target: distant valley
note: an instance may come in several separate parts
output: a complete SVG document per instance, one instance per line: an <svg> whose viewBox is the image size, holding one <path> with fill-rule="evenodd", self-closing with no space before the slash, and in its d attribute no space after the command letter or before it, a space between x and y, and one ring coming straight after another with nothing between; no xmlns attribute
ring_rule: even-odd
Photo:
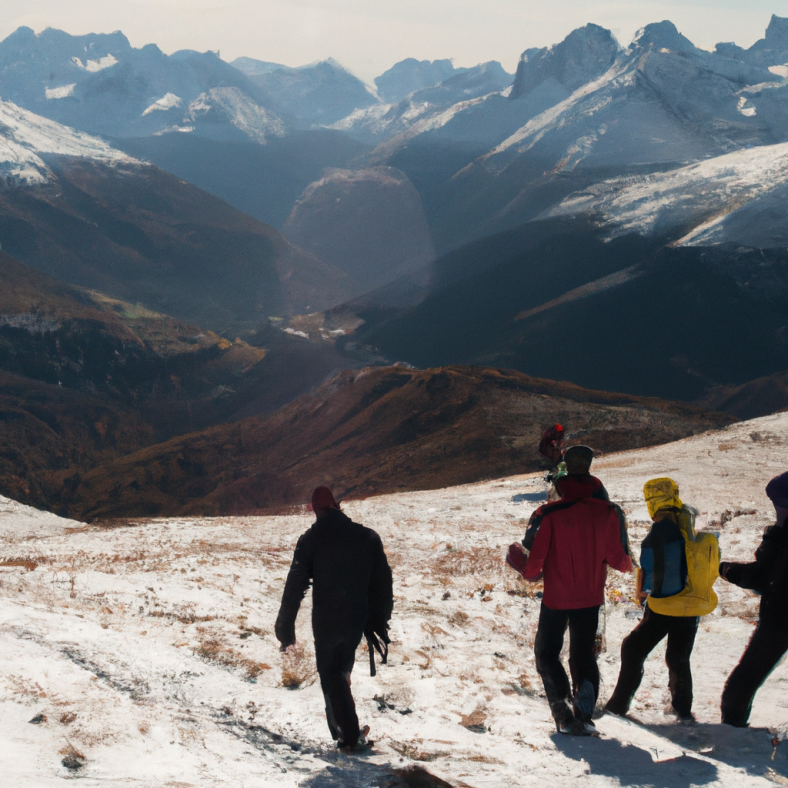
<svg viewBox="0 0 788 788"><path fill-rule="evenodd" d="M534 439L541 428L562 416L603 451L625 448L614 425L628 419L632 445L652 445L723 423L788 408L788 253L788 219L782 207L788 179L788 19L773 16L762 39L748 49L721 42L713 52L699 49L668 20L646 26L625 48L604 28L589 23L552 46L526 49L513 75L495 61L470 66L406 58L367 85L332 59L296 68L246 57L226 63L217 54L133 47L121 32L80 36L21 28L0 44L0 493L82 517L250 511L298 503L327 467L344 493L359 495L459 483L535 467ZM513 428L524 406L529 420Z"/></svg>

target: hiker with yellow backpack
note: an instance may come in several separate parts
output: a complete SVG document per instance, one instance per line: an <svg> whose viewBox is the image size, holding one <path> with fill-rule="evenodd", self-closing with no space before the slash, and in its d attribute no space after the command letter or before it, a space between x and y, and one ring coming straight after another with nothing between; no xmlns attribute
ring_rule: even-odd
<svg viewBox="0 0 788 788"><path fill-rule="evenodd" d="M719 548L716 536L709 533L695 534L694 522L697 512L680 501L678 485L670 478L664 477L648 481L644 487L644 495L653 524L641 547L641 566L637 573L637 593L639 602L645 605L643 619L622 642L620 674L614 691L604 710L622 716L627 714L633 698L643 678L645 660L658 643L667 636L666 662L668 667L671 705L667 711L674 713L682 723L695 721L692 712L693 693L690 661L700 617L713 611L717 604L717 597L712 587L718 576Z"/></svg>

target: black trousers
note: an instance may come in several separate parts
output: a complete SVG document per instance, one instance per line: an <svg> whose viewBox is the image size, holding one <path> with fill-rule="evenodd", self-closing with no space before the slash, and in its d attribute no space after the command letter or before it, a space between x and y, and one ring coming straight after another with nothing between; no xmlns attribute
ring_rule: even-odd
<svg viewBox="0 0 788 788"><path fill-rule="evenodd" d="M536 667L542 680L547 698L557 722L562 722L558 716L567 703L573 703L581 686L586 680L592 685L595 703L599 690L599 674L594 647L598 622L599 606L569 610L553 610L542 604L535 641L535 653ZM560 658L567 626L569 630L570 644L569 663L573 692Z"/></svg>
<svg viewBox="0 0 788 788"><path fill-rule="evenodd" d="M354 665L357 642L343 641L326 644L316 643L316 664L325 701L327 722L333 739L338 740L340 746L355 746L359 736L359 723L350 687L352 670Z"/></svg>
<svg viewBox="0 0 788 788"><path fill-rule="evenodd" d="M788 650L788 622L763 618L758 624L738 664L727 680L723 691L721 703L722 722L739 727L747 727L755 694Z"/></svg>
<svg viewBox="0 0 788 788"><path fill-rule="evenodd" d="M699 623L699 617L668 616L657 613L646 606L643 618L631 633L623 640L621 648L621 667L617 683L612 696L606 705L607 709L616 714L625 715L643 678L645 660L661 640L667 636L666 662L669 673L669 686L673 708L681 717L691 716L693 693L690 659Z"/></svg>

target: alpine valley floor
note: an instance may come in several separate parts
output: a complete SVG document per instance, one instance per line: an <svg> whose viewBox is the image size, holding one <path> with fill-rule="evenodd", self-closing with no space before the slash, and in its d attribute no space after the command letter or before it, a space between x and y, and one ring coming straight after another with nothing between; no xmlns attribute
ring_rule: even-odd
<svg viewBox="0 0 788 788"><path fill-rule="evenodd" d="M584 786L763 786L788 780L788 668L778 667L757 696L749 731L720 726L718 704L723 683L745 646L757 617L758 599L719 580L720 607L701 624L693 657L697 726L676 726L662 712L668 700L664 645L651 656L633 710L639 726L602 716L597 740L557 736L534 667L532 649L539 604L536 587L525 583L502 563L507 544L522 538L526 518L546 493L541 476L531 474L448 489L384 496L345 504L348 514L380 532L395 573L395 611L390 662L370 679L366 652L359 650L353 685L361 721L370 725L376 745L371 754L350 756L335 753L325 724L321 693L312 673L309 598L299 617L298 634L307 654L284 663L273 634L273 625L295 538L313 521L306 510L288 516L136 521L89 527L0 499L0 737L2 784L19 788L47 788L78 777L82 785L151 788L302 786L310 788L439 785L499 788L503 786L569 786L582 776ZM636 552L649 524L641 490L647 478L668 474L679 482L682 498L702 511L699 527L719 532L723 556L747 561L772 517L764 482L788 467L788 412L737 424L667 445L601 457L592 468L626 511ZM620 640L636 624L632 577L609 573L606 652L600 657L605 702L617 677ZM408 769L415 764L446 782Z"/></svg>

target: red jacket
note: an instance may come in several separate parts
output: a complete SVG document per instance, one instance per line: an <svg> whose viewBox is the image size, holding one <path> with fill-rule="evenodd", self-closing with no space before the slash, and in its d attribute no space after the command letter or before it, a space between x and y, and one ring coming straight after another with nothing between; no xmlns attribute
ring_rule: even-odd
<svg viewBox="0 0 788 788"><path fill-rule="evenodd" d="M632 562L629 554L625 526L614 504L592 496L596 488L589 477L569 476L560 481L561 501L540 507L538 528L524 572L525 579L535 580L544 573L544 606L553 609L577 609L601 605L604 601L604 589L608 565L622 572L632 571Z"/></svg>

